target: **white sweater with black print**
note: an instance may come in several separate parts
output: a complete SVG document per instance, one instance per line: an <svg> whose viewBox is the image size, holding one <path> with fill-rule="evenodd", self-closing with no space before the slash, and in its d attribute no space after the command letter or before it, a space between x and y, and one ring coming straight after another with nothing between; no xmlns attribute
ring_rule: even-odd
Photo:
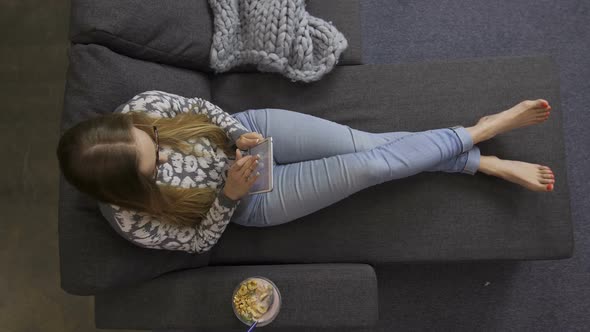
<svg viewBox="0 0 590 332"><path fill-rule="evenodd" d="M147 213L99 202L101 212L115 230L126 239L139 246L148 248L185 251L191 253L201 253L209 250L215 245L224 231L240 201L230 199L222 193L229 166L231 162L222 149L206 138L191 138L187 142L194 146L195 151L204 157L197 157L166 146L160 146L160 153L168 154L168 161L158 166L157 184L166 184L188 188L196 187L201 188L209 187L217 190L217 196L205 218L195 226L187 227L178 227L160 221ZM135 112L146 112L149 116L170 118L182 113L193 112L207 115L211 122L222 128L233 145L242 134L250 131L229 114L210 102L200 98L188 98L161 91L148 91L139 94L115 110L120 113Z"/></svg>

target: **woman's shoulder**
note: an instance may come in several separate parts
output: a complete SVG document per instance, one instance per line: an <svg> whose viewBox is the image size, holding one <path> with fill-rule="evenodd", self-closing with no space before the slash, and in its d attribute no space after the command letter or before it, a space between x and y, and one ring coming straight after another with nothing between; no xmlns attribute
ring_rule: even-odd
<svg viewBox="0 0 590 332"><path fill-rule="evenodd" d="M180 95L165 91L159 90L149 90L137 94L123 104L119 105L114 112L125 113L133 111L140 112L145 112L154 117L173 117L181 113L188 113L193 109L198 109L215 110L216 106L206 99L195 97L188 98Z"/></svg>
<svg viewBox="0 0 590 332"><path fill-rule="evenodd" d="M99 200L98 205L102 215L110 221L117 215L119 215L123 212L125 212L125 214L130 214L134 212L129 209L125 208L124 208L115 204L100 202Z"/></svg>
<svg viewBox="0 0 590 332"><path fill-rule="evenodd" d="M158 99L171 100L179 100L192 99L181 95L161 90L148 90L143 92L139 93L133 97L130 101L140 99L145 99L154 100ZM195 99L201 99L200 97Z"/></svg>
<svg viewBox="0 0 590 332"><path fill-rule="evenodd" d="M183 97L158 90L148 90L140 93L134 96L126 102L117 107L114 112L122 113L135 112L144 112L153 117L173 117L176 113L171 111L174 105L178 103L177 98L183 98Z"/></svg>

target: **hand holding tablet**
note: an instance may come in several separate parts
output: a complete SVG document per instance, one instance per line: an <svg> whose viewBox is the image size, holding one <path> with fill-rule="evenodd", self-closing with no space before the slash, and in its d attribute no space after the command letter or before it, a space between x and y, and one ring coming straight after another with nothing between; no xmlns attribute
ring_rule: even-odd
<svg viewBox="0 0 590 332"><path fill-rule="evenodd" d="M253 156L258 154L260 157L257 171L260 175L253 185L252 185L248 194L253 194L269 192L273 190L273 144L272 137L267 137L258 144L247 151L246 155L251 155Z"/></svg>
<svg viewBox="0 0 590 332"><path fill-rule="evenodd" d="M223 190L225 195L229 198L235 200L240 199L247 194L255 194L273 191L273 158L272 137L267 137L255 146L249 149L245 152L239 149L236 150L236 157L235 162L230 162L230 166L226 178Z"/></svg>

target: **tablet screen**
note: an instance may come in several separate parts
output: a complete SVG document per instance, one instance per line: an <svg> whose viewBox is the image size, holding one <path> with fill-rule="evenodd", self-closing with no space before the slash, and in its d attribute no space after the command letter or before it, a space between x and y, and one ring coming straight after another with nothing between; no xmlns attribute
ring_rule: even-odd
<svg viewBox="0 0 590 332"><path fill-rule="evenodd" d="M260 154L259 164L257 170L260 174L260 175L254 184L250 188L249 194L253 194L258 193L271 191L273 188L273 160L272 137L266 137L262 142L248 150L248 155L253 155Z"/></svg>

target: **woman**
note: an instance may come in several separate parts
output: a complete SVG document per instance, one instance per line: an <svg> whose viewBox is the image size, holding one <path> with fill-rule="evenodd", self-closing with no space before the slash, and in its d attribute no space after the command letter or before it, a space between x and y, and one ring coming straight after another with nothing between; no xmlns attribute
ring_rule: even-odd
<svg viewBox="0 0 590 332"><path fill-rule="evenodd" d="M57 152L60 168L69 183L98 200L101 212L120 235L140 247L203 253L216 243L230 221L245 226L269 226L282 224L309 214L343 199L360 190L383 182L410 176L425 171L459 172L473 175L478 171L507 180L534 191L553 191L554 177L548 166L481 155L476 144L509 130L543 122L548 118L551 108L545 99L526 100L503 112L483 117L472 127L457 126L418 132L370 133L306 114L279 109L253 109L230 115L208 101L198 98L188 98L160 91L147 91L136 96L110 114L84 121L69 129L60 140ZM258 156L242 156L240 150L246 150L268 135L274 139L274 191L248 196L249 189L256 180ZM298 135L292 134L295 127Z"/></svg>

